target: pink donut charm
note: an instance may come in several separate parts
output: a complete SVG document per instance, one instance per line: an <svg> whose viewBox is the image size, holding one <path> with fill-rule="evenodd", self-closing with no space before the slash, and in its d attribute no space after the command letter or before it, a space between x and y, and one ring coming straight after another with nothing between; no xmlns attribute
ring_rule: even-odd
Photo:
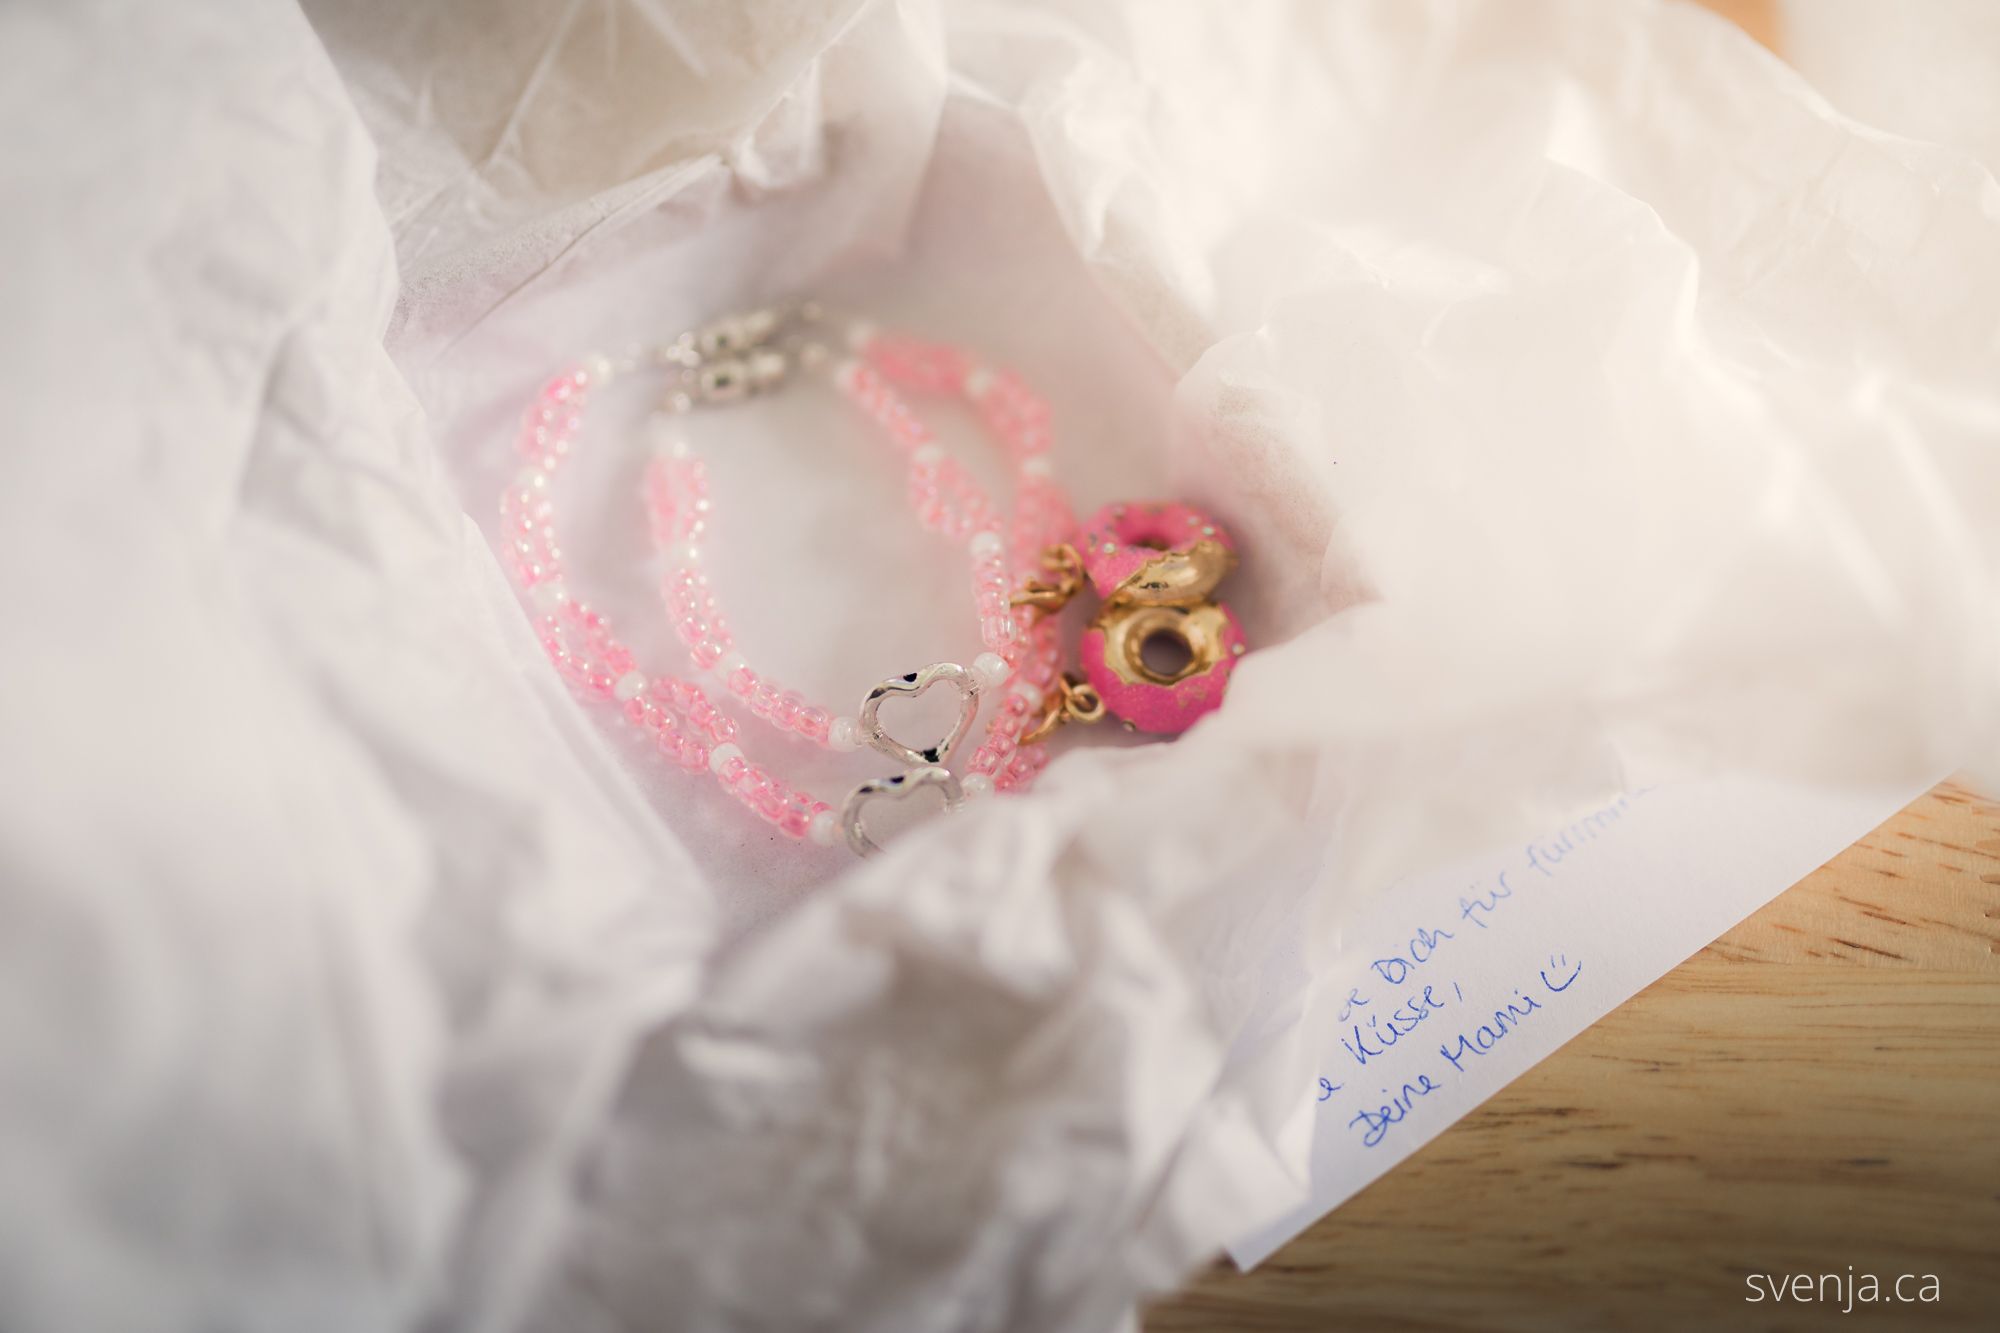
<svg viewBox="0 0 2000 1333"><path fill-rule="evenodd" d="M1105 602L1082 637L1081 654L1084 675L1110 712L1135 729L1156 734L1177 734L1220 705L1236 658L1247 650L1237 617L1209 595L1237 562L1233 543L1224 529L1202 511L1177 503L1107 505L1085 525L1084 570Z"/></svg>
<svg viewBox="0 0 2000 1333"><path fill-rule="evenodd" d="M1083 526L1083 566L1100 598L1106 601L1189 606L1207 596L1236 563L1234 542L1220 524L1197 508L1177 502L1115 503L1098 510Z"/></svg>
<svg viewBox="0 0 2000 1333"><path fill-rule="evenodd" d="M1139 731L1168 735L1181 733L1221 704L1235 660L1247 647L1235 615L1221 603L1204 603L1192 608L1131 606L1107 609L1086 631L1079 646L1084 675L1110 712ZM1181 663L1159 667L1148 661L1148 644L1162 638L1178 641L1172 652Z"/></svg>

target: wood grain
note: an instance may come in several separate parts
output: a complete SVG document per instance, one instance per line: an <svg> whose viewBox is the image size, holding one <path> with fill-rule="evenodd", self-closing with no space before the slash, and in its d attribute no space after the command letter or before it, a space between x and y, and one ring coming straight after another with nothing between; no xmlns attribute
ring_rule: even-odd
<svg viewBox="0 0 2000 1333"><path fill-rule="evenodd" d="M1825 1327L1841 1306L1747 1304L1747 1274L1937 1274L1938 1304L1855 1306L1852 1318L1880 1327L2000 1328L2000 806L1944 783L1576 1039L1247 1276L1221 1265L1147 1316L1148 1330L1460 1329Z"/></svg>

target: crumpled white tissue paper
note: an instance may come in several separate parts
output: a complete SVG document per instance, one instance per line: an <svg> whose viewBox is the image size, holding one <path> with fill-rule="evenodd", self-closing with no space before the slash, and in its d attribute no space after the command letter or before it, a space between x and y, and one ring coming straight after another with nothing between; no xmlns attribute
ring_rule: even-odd
<svg viewBox="0 0 2000 1333"><path fill-rule="evenodd" d="M1679 3L816 4L313 4L17 7L1 15L3 385L16 437L0 518L9 579L0 706L0 1327L34 1329L1102 1329L1305 1190L1297 1012L1354 896L1616 786L1726 768L1880 782L1966 764L1992 779L2000 724L2000 191L1971 138L1938 146L1855 121L1725 22ZM1256 643L1222 712L1173 745L1071 744L1034 791L920 828L866 865L782 842L701 783L658 769L550 674L491 552L515 420L541 378L588 348L663 338L723 310L804 293L1019 367L1054 404L1058 467L1081 504L1172 493L1213 508L1246 548L1226 592ZM960 569L930 556L867 429L808 388L699 422L714 461L716 576L747 655L834 699L971 640ZM634 488L642 391L606 403L564 508L572 563L650 660L671 663ZM784 754L827 797L847 769ZM1868 106L1824 28L1813 50Z"/></svg>

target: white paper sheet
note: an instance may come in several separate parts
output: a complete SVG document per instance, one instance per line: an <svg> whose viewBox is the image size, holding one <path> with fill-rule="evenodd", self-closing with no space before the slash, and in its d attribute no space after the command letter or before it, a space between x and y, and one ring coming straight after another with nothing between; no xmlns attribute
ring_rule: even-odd
<svg viewBox="0 0 2000 1333"><path fill-rule="evenodd" d="M1309 1034L1273 1020L1244 1054L1246 1021L1303 1014L1306 986L1387 882L1542 822L1588 793L1725 768L1866 783L2000 757L2000 196L1979 158L1850 120L1726 22L1683 5L1560 3L1047 3L314 0L311 26L284 5L1 5L0 392L12 426L0 526L0 1200L0 1328L173 1330L1011 1328L1098 1333L1303 1192ZM1087 503L1144 492L1199 498L1244 540L1228 595L1255 641L1222 712L1173 745L1070 744L1033 793L929 826L873 863L804 859L702 782L652 763L549 671L484 533L523 398L556 363L752 301L811 291L1019 367L1053 403L1059 472ZM896 480L804 393L714 423L722 584L747 653L832 694L906 668L963 593L963 567L906 559ZM667 648L630 485L593 497L583 472L563 500L578 577ZM1842 106L1932 82L1903 43L1849 37ZM591 458L615 468L637 387L595 419ZM792 565L813 580L761 580L753 543L776 532ZM1954 123L2000 124L1968 79Z"/></svg>
<svg viewBox="0 0 2000 1333"><path fill-rule="evenodd" d="M1548 833L1423 877L1379 898L1353 927L1313 1001L1322 1054L1312 1100L1312 1195L1298 1209L1230 1245L1231 1257L1251 1268L1396 1165L1556 1049L1871 829L1923 790L1837 793L1735 777L1627 794Z"/></svg>

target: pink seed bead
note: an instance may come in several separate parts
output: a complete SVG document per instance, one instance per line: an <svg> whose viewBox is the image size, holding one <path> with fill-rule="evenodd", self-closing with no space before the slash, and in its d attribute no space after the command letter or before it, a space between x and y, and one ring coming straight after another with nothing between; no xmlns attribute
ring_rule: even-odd
<svg viewBox="0 0 2000 1333"><path fill-rule="evenodd" d="M712 639L703 639L690 648L691 659L703 670L711 668L721 657L726 650L723 646Z"/></svg>
<svg viewBox="0 0 2000 1333"><path fill-rule="evenodd" d="M796 729L803 735L816 742L824 742L829 734L831 717L826 709L811 705L801 711Z"/></svg>
<svg viewBox="0 0 2000 1333"><path fill-rule="evenodd" d="M804 707L804 700L796 690L786 690L777 697L772 710L772 721L782 728L790 730L796 727Z"/></svg>
<svg viewBox="0 0 2000 1333"><path fill-rule="evenodd" d="M755 674L746 667L739 667L728 677L727 686L731 693L747 698L751 696L759 683Z"/></svg>
<svg viewBox="0 0 2000 1333"><path fill-rule="evenodd" d="M680 760L682 767L689 772L697 772L705 770L710 766L710 749L691 739L683 738L683 742Z"/></svg>
<svg viewBox="0 0 2000 1333"><path fill-rule="evenodd" d="M726 762L719 776L725 784L733 788L742 782L749 770L749 764L740 755L731 758Z"/></svg>

